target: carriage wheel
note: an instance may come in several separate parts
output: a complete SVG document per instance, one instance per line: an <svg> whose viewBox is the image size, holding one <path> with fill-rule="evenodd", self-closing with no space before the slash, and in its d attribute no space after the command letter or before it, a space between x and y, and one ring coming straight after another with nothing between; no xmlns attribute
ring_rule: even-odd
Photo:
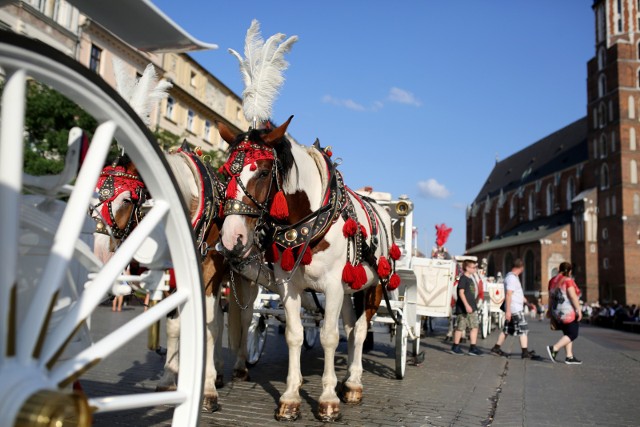
<svg viewBox="0 0 640 427"><path fill-rule="evenodd" d="M248 330L247 347L247 360L246 362L249 367L255 366L258 362L261 356L265 346L267 338L268 326L265 315L261 314L254 314Z"/></svg>
<svg viewBox="0 0 640 427"><path fill-rule="evenodd" d="M66 425L69 420L76 425L89 426L93 413L166 405L174 406L174 425L197 426L201 403L204 367L204 308L202 294L202 279L187 215L163 156L149 131L126 103L102 79L70 58L42 43L3 31L0 43L0 66L5 76L0 123L0 233L2 240L0 255L0 408L4 425ZM61 93L95 118L99 122L81 167L70 169L73 175L64 188L66 195L48 200L49 206L58 206L56 211L29 202L24 184L29 180L23 173L23 147L27 81L31 80L38 81ZM175 309L180 310L181 328L179 379L176 392L135 392L96 397L71 390L71 384L83 379L87 370L99 371L102 361ZM94 188L114 137L136 165L154 200L154 206L104 266L93 255L92 247L81 238ZM152 232L165 234L178 285L175 293L92 345L88 337L80 347L72 346L86 331L92 315L138 248ZM60 297L71 288L70 298ZM87 270L93 273L91 280L87 280Z"/></svg>
<svg viewBox="0 0 640 427"><path fill-rule="evenodd" d="M403 379L405 375L407 359L408 334L400 313L397 313L398 323L394 326L396 327L395 336L396 340L395 345L395 371L397 379Z"/></svg>
<svg viewBox="0 0 640 427"><path fill-rule="evenodd" d="M487 308L486 304L484 304L482 309L481 312L481 335L483 339L486 339L490 332L490 324L491 316Z"/></svg>
<svg viewBox="0 0 640 427"><path fill-rule="evenodd" d="M305 326L303 329L303 346L308 350L314 347L318 337L319 333L319 328L318 324L313 326Z"/></svg>
<svg viewBox="0 0 640 427"><path fill-rule="evenodd" d="M505 320L506 322L505 313L500 310L497 315L498 316L497 325L499 330L501 330L504 328Z"/></svg>

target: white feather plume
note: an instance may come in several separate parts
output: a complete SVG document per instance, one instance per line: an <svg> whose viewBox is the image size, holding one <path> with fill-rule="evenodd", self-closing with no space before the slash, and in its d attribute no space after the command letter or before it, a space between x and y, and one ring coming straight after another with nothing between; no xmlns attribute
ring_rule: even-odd
<svg viewBox="0 0 640 427"><path fill-rule="evenodd" d="M161 100L168 96L168 91L173 85L164 79L158 82L154 65L148 64L141 77L137 79L128 72L120 59L114 58L113 63L116 81L116 86L119 93L131 106L133 109L141 118L146 125L150 125L150 113L154 106Z"/></svg>
<svg viewBox="0 0 640 427"><path fill-rule="evenodd" d="M273 103L284 81L283 73L288 67L288 63L283 56L290 51L293 44L298 40L298 36L292 36L285 40L286 36L282 32L271 36L265 43L260 34L260 25L257 20L253 20L247 32L245 40L244 58L235 50L229 49L230 53L238 59L245 86L243 93L243 109L246 119L251 122L260 122L268 120L271 116Z"/></svg>

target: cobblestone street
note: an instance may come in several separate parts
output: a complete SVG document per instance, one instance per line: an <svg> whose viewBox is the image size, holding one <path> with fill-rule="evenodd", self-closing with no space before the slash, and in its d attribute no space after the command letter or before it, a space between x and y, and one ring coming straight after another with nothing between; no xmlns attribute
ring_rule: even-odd
<svg viewBox="0 0 640 427"><path fill-rule="evenodd" d="M553 364L547 359L545 347L559 338L560 334L549 330L547 322L531 321L530 347L543 357L542 361L521 360L519 354L519 343L510 337L503 348L512 354L511 359L500 358L487 354L483 357L457 356L448 353L449 345L443 343L444 324L437 320L435 333L420 341L426 357L421 366L408 366L404 380L395 380L395 349L387 333L376 333L374 350L364 355L364 400L360 406L342 406L343 418L336 425L370 426L640 426L640 408L637 397L640 392L640 335L584 326L574 347L575 355L585 362L579 366ZM280 395L285 389L287 355L284 337L273 326L269 332L265 352L251 372L251 382L230 383L232 360L225 343L225 386L220 391L220 412L202 415L202 426L236 426L281 425L272 417ZM130 344L89 372L81 382L87 393L105 395L126 389L145 391L153 390L162 370L163 358L146 349L146 336L140 336L138 341ZM323 424L314 417L321 388L323 354L318 341L313 349L302 351L302 371L305 381L302 387L302 414L295 426L315 426ZM160 407L147 410L95 415L94 426L124 425L139 426L170 425L172 409ZM141 307L128 307L119 315L104 307L100 307L93 316L92 331L96 337L103 335L133 315ZM340 342L336 359L338 380L344 377L346 370L346 343ZM479 340L479 346L487 353L498 337L495 330L486 340ZM558 358L565 360L563 351Z"/></svg>

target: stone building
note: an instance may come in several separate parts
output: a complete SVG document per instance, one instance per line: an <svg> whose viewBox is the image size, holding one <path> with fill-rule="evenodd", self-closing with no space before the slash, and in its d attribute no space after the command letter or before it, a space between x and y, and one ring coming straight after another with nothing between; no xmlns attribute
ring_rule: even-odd
<svg viewBox="0 0 640 427"><path fill-rule="evenodd" d="M511 260L517 257L524 259L525 269L522 279L525 292L530 295L546 294L546 285L562 261L570 261L575 264L574 275L583 292L583 299L636 303L640 301L640 186L638 182L638 163L640 159L637 136L640 130L640 12L638 2L625 0L594 0L592 6L595 16L595 55L588 63L586 116L496 164L476 198L467 211L467 253L488 259L488 274L508 271Z"/></svg>

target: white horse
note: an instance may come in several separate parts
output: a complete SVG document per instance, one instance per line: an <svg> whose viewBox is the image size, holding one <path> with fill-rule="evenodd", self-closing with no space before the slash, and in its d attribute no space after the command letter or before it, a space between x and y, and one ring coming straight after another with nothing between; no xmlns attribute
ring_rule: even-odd
<svg viewBox="0 0 640 427"><path fill-rule="evenodd" d="M275 279L286 313L286 339L289 349L289 366L286 389L280 398L276 419L293 420L299 416L301 398L299 392L302 382L300 367L300 354L303 341L303 329L299 314L303 291L309 288L325 294L325 317L320 336L325 356L325 363L322 381L323 390L319 400L319 419L332 422L340 417L340 401L335 390L337 383L334 360L339 340L338 322L341 312L349 348L348 373L343 385L345 402L354 404L362 400L362 348L368 328L367 316L361 311L356 315L350 296L380 283L392 290L399 285L399 278L393 271L389 258L399 259L399 250L392 242L390 217L384 209L359 197L345 186L326 149L321 150L318 143L309 148L290 141L284 136L291 119L274 130L253 130L236 136L226 126L219 124L220 135L230 146L230 156L223 168L228 177L221 240L225 257L236 262L251 256L259 250L274 264Z"/></svg>
<svg viewBox="0 0 640 427"><path fill-rule="evenodd" d="M223 363L221 345L224 316L219 303L221 285L228 271L222 256L212 249L218 239L219 225L216 218L219 207L215 194L217 184L215 174L208 175L196 155L185 150L172 154L168 154L166 158L191 217L201 255L206 311L206 355L203 410L211 412L219 409L217 387L223 386L222 375ZM118 169L106 167L96 189L97 193L105 195L92 209L94 218L98 217L98 231L111 230L111 236L103 233L96 233L94 251L104 262L112 255L115 248L137 224L140 214L138 210L140 198L134 189L144 185L132 164L128 163ZM234 366L234 378L247 379L246 357L246 331L250 323L252 310L239 310L233 300L230 304L230 323L240 326L230 331L230 348L237 356ZM176 390L179 361L179 319L177 314L166 319L167 351L164 372L157 386L157 391ZM257 292L250 287L246 279L238 277L236 281L239 294L253 305ZM105 186L105 182L110 176L111 183ZM213 182L205 184L206 178ZM107 187L111 188L110 194Z"/></svg>

